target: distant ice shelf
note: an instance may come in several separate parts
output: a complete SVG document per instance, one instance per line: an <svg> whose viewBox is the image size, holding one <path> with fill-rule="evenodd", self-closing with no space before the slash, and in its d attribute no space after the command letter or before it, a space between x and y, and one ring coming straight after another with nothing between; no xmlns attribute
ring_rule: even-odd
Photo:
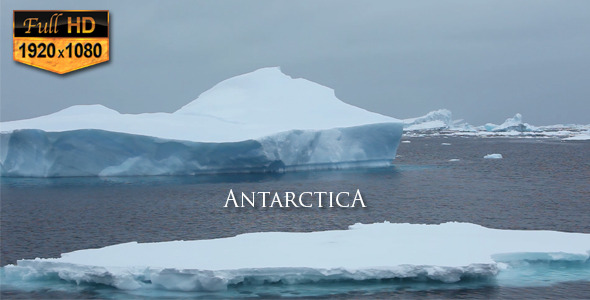
<svg viewBox="0 0 590 300"><path fill-rule="evenodd" d="M575 141L590 140L590 130L587 131L567 138L564 138L564 140L569 141Z"/></svg>
<svg viewBox="0 0 590 300"><path fill-rule="evenodd" d="M63 254L58 258L19 260L17 264L3 267L3 284L18 286L42 278L57 278L76 283L102 284L125 290L158 289L181 291L221 291L240 284L259 285L276 283L289 284L306 284L322 282L400 279L430 280L445 283L452 283L471 278L493 278L515 265L540 261L573 263L586 270L590 251L590 234L540 231L490 229L475 224L450 222L438 225L410 224L395 224L386 222L366 225L356 223L347 230L340 230L300 233L272 232L242 234L234 237L209 240L163 242L159 243L127 243L96 249L81 250ZM574 267L572 273L556 280L590 280L585 270L576 277Z"/></svg>
<svg viewBox="0 0 590 300"><path fill-rule="evenodd" d="M187 175L203 173L267 172L322 168L343 168L362 165L390 165L395 156L402 133L402 125L399 120L361 109L345 103L336 98L333 90L304 79L294 79L282 73L279 68L264 68L253 72L225 80L202 94L195 100L173 113L123 114L100 105L74 106L53 114L32 119L0 123L1 130L0 159L2 176L32 177L169 175Z"/></svg>
<svg viewBox="0 0 590 300"><path fill-rule="evenodd" d="M543 126L534 126L524 122L521 114L517 113L514 117L506 119L502 124L498 125L490 123L480 126L473 126L461 120L453 120L451 111L446 109L441 109L431 112L421 117L405 119L402 120L404 128L404 135L411 137L430 136L442 135L447 136L500 137L515 137L560 138L566 141L581 140L589 140L590 124L586 125L570 124L563 124Z"/></svg>

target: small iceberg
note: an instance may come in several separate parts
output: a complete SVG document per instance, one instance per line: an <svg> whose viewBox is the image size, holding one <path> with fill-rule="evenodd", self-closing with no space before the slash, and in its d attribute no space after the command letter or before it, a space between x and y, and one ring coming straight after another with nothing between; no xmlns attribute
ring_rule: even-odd
<svg viewBox="0 0 590 300"><path fill-rule="evenodd" d="M502 154L497 154L498 153L494 154L488 154L484 156L484 159L501 159L503 158Z"/></svg>

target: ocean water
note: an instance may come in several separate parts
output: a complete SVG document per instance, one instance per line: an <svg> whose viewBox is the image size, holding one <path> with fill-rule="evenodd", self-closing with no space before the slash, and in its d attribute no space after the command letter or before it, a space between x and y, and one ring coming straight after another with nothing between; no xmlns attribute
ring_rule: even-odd
<svg viewBox="0 0 590 300"><path fill-rule="evenodd" d="M13 264L19 259L58 257L61 253L133 241L152 242L217 238L252 232L277 231L312 231L344 229L353 224L378 222L435 224L451 221L468 222L499 229L538 229L590 233L590 141L563 142L555 139L421 137L404 139L412 143L401 143L393 166L382 168L295 172L282 174L246 174L181 177L56 178L52 179L1 178L1 247L0 265ZM353 282L328 282L306 285L271 284L235 286L220 294L145 291L130 293L99 285L78 285L55 278L27 284L26 288L2 287L1 298L142 298L147 296L181 298L267 297L376 298L402 297L419 299L458 298L590 298L590 263L585 264L543 263L524 266L515 272L501 273L495 278L469 278L453 284L419 280L397 280ZM330 191L361 192L367 208L223 208L230 189L237 193L259 191L279 192ZM485 154L502 153L503 159L483 159Z"/></svg>

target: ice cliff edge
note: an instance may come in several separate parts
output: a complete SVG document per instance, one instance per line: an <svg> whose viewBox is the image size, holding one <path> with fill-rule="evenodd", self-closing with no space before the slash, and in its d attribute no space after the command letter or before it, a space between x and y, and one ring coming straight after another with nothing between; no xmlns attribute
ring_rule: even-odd
<svg viewBox="0 0 590 300"><path fill-rule="evenodd" d="M185 175L203 173L276 171L306 168L331 168L362 164L389 164L394 157L402 134L402 124L399 120L364 110L345 103L335 97L333 90L304 79L294 79L282 73L279 68L264 68L253 72L231 78L220 83L174 113L123 114L100 105L78 105L38 118L1 123L0 159L2 176L48 177L77 176Z"/></svg>

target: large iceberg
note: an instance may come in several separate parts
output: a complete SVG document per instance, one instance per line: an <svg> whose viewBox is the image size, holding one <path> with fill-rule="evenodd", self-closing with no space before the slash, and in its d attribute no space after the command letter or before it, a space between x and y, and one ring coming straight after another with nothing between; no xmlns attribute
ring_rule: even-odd
<svg viewBox="0 0 590 300"><path fill-rule="evenodd" d="M125 290L154 289L185 291L221 291L241 285L286 284L310 284L320 282L402 279L427 280L450 283L477 278L494 278L522 263L547 262L565 262L580 270L577 277L571 272L564 280L588 280L588 262L590 247L590 234L543 231L509 230L490 229L475 224L450 222L438 225L398 224L385 222L365 225L356 223L347 230L339 230L303 233L273 232L241 234L235 237L192 241L176 241L156 243L127 243L96 249L81 250L63 254L58 258L19 260L16 264L3 267L4 283L17 287L25 282L45 278L56 278L77 283L102 284Z"/></svg>
<svg viewBox="0 0 590 300"><path fill-rule="evenodd" d="M294 79L282 73L279 68L264 68L253 72L225 80L202 94L195 100L172 113L123 114L100 105L77 105L49 115L31 119L0 123L1 134L0 159L2 176L56 177L61 176L185 175L202 173L276 171L304 168L336 168L366 163L388 165L394 159L402 131L402 125L399 120L361 109L345 103L336 98L333 90L304 79Z"/></svg>

